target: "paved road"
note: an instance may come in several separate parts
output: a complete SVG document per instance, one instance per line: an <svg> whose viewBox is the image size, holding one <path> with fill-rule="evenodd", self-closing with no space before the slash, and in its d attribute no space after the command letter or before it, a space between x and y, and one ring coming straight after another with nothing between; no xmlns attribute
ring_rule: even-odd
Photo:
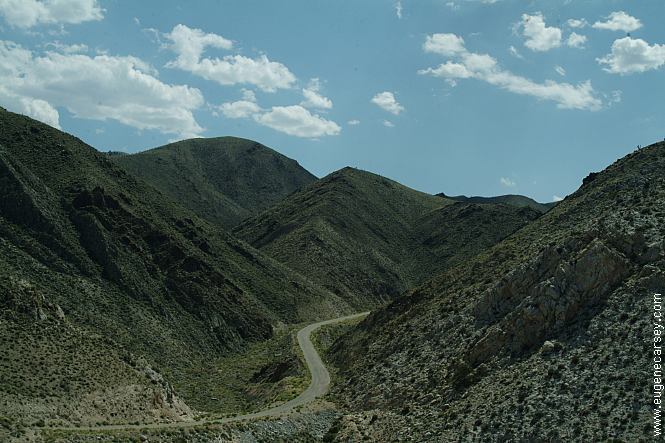
<svg viewBox="0 0 665 443"><path fill-rule="evenodd" d="M330 374L323 363L310 338L312 332L322 326L359 318L366 316L369 312L361 313L332 319L311 324L298 331L297 336L299 345L302 350L306 363L311 374L311 382L308 388L297 397L281 405L254 413L218 419L181 422L160 423L137 425L124 424L114 425L103 425L91 427L72 427L42 428L46 430L51 429L78 431L113 430L174 428L189 427L211 424L219 424L265 417L279 417L299 406L309 403L327 393L330 383Z"/></svg>

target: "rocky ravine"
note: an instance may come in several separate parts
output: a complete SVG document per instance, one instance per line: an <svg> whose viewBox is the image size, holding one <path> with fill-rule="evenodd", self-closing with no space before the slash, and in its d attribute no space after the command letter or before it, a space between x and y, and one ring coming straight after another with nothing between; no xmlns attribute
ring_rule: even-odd
<svg viewBox="0 0 665 443"><path fill-rule="evenodd" d="M338 441L367 437L378 440L452 441L567 440L591 441L648 439L651 432L651 385L650 364L653 294L665 288L664 222L665 182L665 144L660 143L636 152L619 161L600 174L592 174L578 191L541 218L463 266L450 270L376 313L336 343L332 355L347 381L336 388L335 395L351 409L338 434Z"/></svg>

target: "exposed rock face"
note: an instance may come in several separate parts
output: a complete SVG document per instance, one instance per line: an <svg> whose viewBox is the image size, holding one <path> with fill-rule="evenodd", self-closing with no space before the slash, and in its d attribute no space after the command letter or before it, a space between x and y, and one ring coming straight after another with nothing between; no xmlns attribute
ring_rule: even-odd
<svg viewBox="0 0 665 443"><path fill-rule="evenodd" d="M602 441L614 439L633 441L650 438L652 427L651 389L648 360L651 350L653 294L665 290L665 204L665 143L659 143L630 155L586 180L581 188L540 218L463 265L446 272L370 316L335 344L332 355L347 382L334 388L335 394L355 412L340 422L339 440L358 438L427 441Z"/></svg>

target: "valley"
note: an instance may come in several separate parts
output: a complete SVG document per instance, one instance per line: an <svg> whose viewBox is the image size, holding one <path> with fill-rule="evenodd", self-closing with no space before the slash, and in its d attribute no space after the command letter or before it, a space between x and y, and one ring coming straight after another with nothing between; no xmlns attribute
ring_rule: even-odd
<svg viewBox="0 0 665 443"><path fill-rule="evenodd" d="M104 441L146 439L200 441L276 441L447 441L491 431L496 440L571 439L574 433L595 441L621 435L638 439L649 426L640 401L646 394L641 363L630 357L644 351L641 336L649 317L644 301L665 284L662 218L664 143L640 149L585 179L580 189L557 204L543 205L521 196L486 198L426 194L367 171L346 167L318 180L295 162L258 143L229 137L183 141L134 155L103 154L74 137L26 117L2 110L0 116L0 345L4 352L0 367L0 438L12 441Z"/></svg>

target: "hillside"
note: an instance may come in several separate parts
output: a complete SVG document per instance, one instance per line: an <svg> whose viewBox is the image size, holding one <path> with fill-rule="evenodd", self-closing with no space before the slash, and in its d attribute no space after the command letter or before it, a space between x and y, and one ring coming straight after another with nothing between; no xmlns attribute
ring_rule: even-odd
<svg viewBox="0 0 665 443"><path fill-rule="evenodd" d="M132 174L145 180L154 187L208 221L229 228L246 218L263 210L295 191L315 181L315 177L296 162L257 142L233 137L201 138L181 141L132 155L112 156L114 160Z"/></svg>
<svg viewBox="0 0 665 443"><path fill-rule="evenodd" d="M339 426L338 441L359 439L357 425L375 440L453 441L458 440L509 441L646 441L652 433L652 354L654 295L665 288L664 224L665 212L665 143L658 143L630 154L597 174L589 174L581 188L534 222L464 264L450 269L382 309L377 310L336 344L330 356L337 364L345 382L336 387L335 396L352 411Z"/></svg>
<svg viewBox="0 0 665 443"><path fill-rule="evenodd" d="M246 348L247 344L271 338L275 325L329 317L351 309L341 300L174 203L78 139L29 118L1 110L0 115L0 309L0 347L4 352L0 369L0 418L32 425L37 420L55 420L64 423L126 422L136 420L179 419L191 413L189 406L198 406L200 392L178 392L200 363Z"/></svg>
<svg viewBox="0 0 665 443"><path fill-rule="evenodd" d="M556 202L546 203L540 203L526 196L512 194L490 197L470 196L470 197L462 195L456 196L449 196L444 193L439 193L438 196L450 199L456 201L472 203L491 203L508 205L518 207L528 207L542 213L546 212L556 205Z"/></svg>
<svg viewBox="0 0 665 443"><path fill-rule="evenodd" d="M498 205L481 205L460 203L415 191L389 179L350 167L333 173L300 192L292 195L256 217L246 220L234 229L234 234L295 270L311 278L358 308L365 308L389 300L438 271L469 257L492 245L539 215L534 210Z"/></svg>

